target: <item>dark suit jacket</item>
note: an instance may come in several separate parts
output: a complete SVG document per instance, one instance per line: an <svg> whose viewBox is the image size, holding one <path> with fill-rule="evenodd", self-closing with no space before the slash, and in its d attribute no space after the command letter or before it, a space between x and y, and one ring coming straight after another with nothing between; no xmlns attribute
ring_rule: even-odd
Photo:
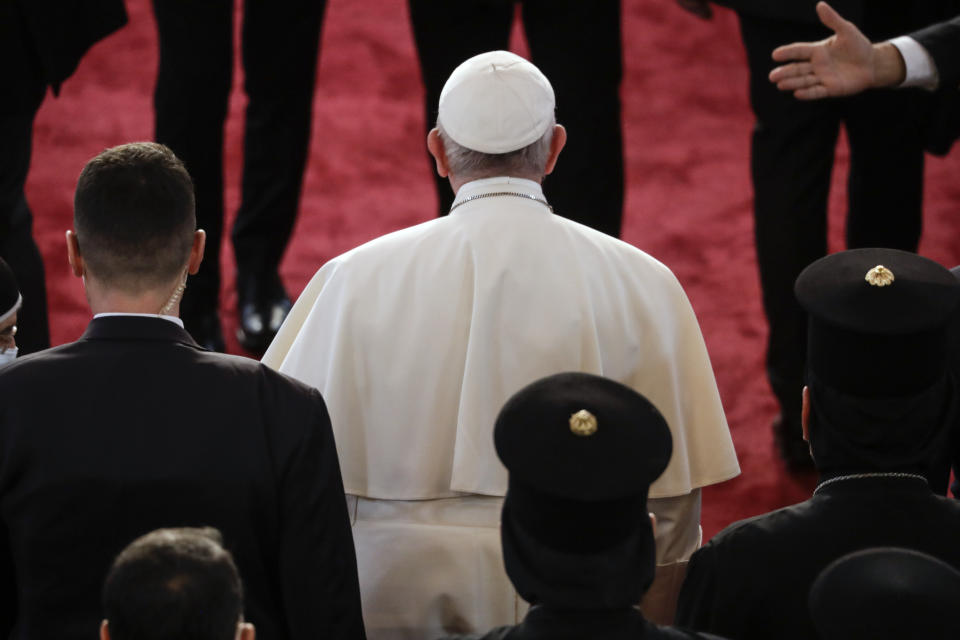
<svg viewBox="0 0 960 640"><path fill-rule="evenodd" d="M363 639L356 563L337 458L327 410L319 392L275 372L253 360L203 351L179 326L160 318L106 317L94 319L79 341L27 356L0 370L0 638L94 639L102 616L99 593L113 556L136 537L159 527L211 525L223 531L225 546L233 552L245 586L247 619L256 625L258 639L301 638Z"/></svg>
<svg viewBox="0 0 960 640"><path fill-rule="evenodd" d="M817 638L807 607L809 589L817 575L831 562L853 551L878 546L900 547L925 552L960 570L960 502L933 494L922 480L911 478L876 478L847 479L822 487L813 498L799 504L733 524L722 531L692 556L678 603L676 624L741 640L784 640Z"/></svg>
<svg viewBox="0 0 960 640"><path fill-rule="evenodd" d="M561 610L540 606L533 606L520 625L496 628L485 634L447 636L441 640L662 640L723 640L716 636L685 631L669 627L661 627L648 622L638 610L633 609L602 611L583 611Z"/></svg>
<svg viewBox="0 0 960 640"><path fill-rule="evenodd" d="M62 82L74 72L81 58L92 45L127 23L127 16L123 0L57 0L53 3L39 0L14 0L13 4L19 5L26 27L40 60L44 78L56 90Z"/></svg>
<svg viewBox="0 0 960 640"><path fill-rule="evenodd" d="M940 78L941 87L955 89L960 86L960 16L944 22L939 23L910 34L912 38L918 41L931 55L936 65Z"/></svg>
<svg viewBox="0 0 960 640"><path fill-rule="evenodd" d="M815 8L818 0L716 0L717 4L729 7L741 13L764 18L803 23L820 23ZM830 5L846 18L856 24L862 15L863 5L866 0L831 0Z"/></svg>
<svg viewBox="0 0 960 640"><path fill-rule="evenodd" d="M875 0L831 0L830 5L846 19L857 25L873 39L891 37L912 29L951 17L956 14L960 7L957 0L894 0L886 2ZM740 13L760 18L810 24L820 24L815 8L818 0L715 0L717 4L729 7ZM868 9L873 13L891 13L896 12L900 26L899 31L881 34L872 33L866 28L864 17Z"/></svg>
<svg viewBox="0 0 960 640"><path fill-rule="evenodd" d="M96 42L124 25L127 19L123 0L0 0L0 94L4 95L0 103L0 118L28 115L32 118L41 103L48 85L57 93L62 82L73 73L86 51Z"/></svg>

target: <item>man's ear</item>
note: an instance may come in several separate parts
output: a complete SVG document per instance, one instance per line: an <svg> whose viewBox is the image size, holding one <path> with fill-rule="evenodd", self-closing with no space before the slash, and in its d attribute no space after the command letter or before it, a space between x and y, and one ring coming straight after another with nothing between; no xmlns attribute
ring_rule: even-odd
<svg viewBox="0 0 960 640"><path fill-rule="evenodd" d="M544 170L545 175L550 174L554 169L557 159L567 140L567 135L565 129L562 125L554 125L553 133L550 145L550 153Z"/></svg>
<svg viewBox="0 0 960 640"><path fill-rule="evenodd" d="M441 177L449 177L449 166L446 155L444 145L437 128L433 128L428 134L427 139L427 147L429 152L434 158L436 162L437 173Z"/></svg>
<svg viewBox="0 0 960 640"><path fill-rule="evenodd" d="M199 229L194 232L193 240L188 265L188 273L192 275L197 274L204 255L206 234L204 230Z"/></svg>
<svg viewBox="0 0 960 640"><path fill-rule="evenodd" d="M238 624L236 640L255 640L255 629L253 624L242 622Z"/></svg>
<svg viewBox="0 0 960 640"><path fill-rule="evenodd" d="M101 622L99 635L101 640L110 640L109 628L109 624L107 619L105 619Z"/></svg>
<svg viewBox="0 0 960 640"><path fill-rule="evenodd" d="M811 406L810 408L810 394L808 386L803 386L802 397L801 421L803 437L805 441L809 442L809 423Z"/></svg>
<svg viewBox="0 0 960 640"><path fill-rule="evenodd" d="M656 536L657 520L656 515L652 512L648 512L648 516L650 520L651 527L654 537Z"/></svg>
<svg viewBox="0 0 960 640"><path fill-rule="evenodd" d="M68 261L73 274L77 277L83 277L85 267L82 255L80 253L79 245L76 233L72 230L66 230L66 240L68 257Z"/></svg>

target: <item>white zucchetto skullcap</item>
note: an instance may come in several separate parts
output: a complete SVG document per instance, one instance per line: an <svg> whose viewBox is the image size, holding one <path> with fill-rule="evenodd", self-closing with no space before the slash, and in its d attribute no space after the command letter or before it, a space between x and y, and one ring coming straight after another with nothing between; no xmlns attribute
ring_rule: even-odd
<svg viewBox="0 0 960 640"><path fill-rule="evenodd" d="M555 100L554 92L548 80L537 67L521 57L506 51L492 51L472 57L455 69L444 86L439 101L438 124L453 141L466 148L488 154L499 154L517 150L529 145L542 137L553 123Z"/></svg>

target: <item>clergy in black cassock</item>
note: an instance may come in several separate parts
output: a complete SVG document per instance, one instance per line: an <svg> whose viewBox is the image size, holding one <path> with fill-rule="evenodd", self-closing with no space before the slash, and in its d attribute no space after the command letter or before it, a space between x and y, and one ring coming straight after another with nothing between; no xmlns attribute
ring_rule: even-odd
<svg viewBox="0 0 960 640"><path fill-rule="evenodd" d="M780 640L818 638L807 608L807 593L819 573L834 560L866 547L893 546L923 552L960 569L960 503L937 494L945 492L948 429L955 419L957 398L947 368L946 327L960 300L960 286L947 269L925 258L892 249L859 249L835 254L814 262L799 277L794 291L810 316L803 426L821 481L808 501L728 526L692 557L678 606L677 623L741 640L776 638Z"/></svg>
<svg viewBox="0 0 960 640"><path fill-rule="evenodd" d="M654 580L655 562L653 524L646 507L648 488L667 466L673 449L669 427L658 410L638 392L611 380L585 373L564 373L546 377L520 390L506 404L497 418L494 433L496 452L510 473L502 514L501 531L505 568L518 593L532 606L520 625L499 627L484 635L450 636L445 640L558 640L590 638L594 640L706 640L715 636L686 632L649 623L636 605Z"/></svg>

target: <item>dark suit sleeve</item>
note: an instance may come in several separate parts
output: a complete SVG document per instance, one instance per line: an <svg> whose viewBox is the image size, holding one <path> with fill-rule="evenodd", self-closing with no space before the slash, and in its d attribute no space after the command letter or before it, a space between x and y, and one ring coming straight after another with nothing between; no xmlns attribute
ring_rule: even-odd
<svg viewBox="0 0 960 640"><path fill-rule="evenodd" d="M85 53L97 42L126 24L127 14L123 0L89 0L53 3L30 0L19 0L18 4L41 64L46 81L57 91L60 84L74 72Z"/></svg>
<svg viewBox="0 0 960 640"><path fill-rule="evenodd" d="M282 471L280 491L281 518L280 573L284 605L291 639L360 640L365 638L362 619L355 552L337 456L328 413L319 392L311 389L309 393L310 414L290 418L308 421L298 447L292 453Z"/></svg>
<svg viewBox="0 0 960 640"><path fill-rule="evenodd" d="M909 35L926 49L932 57L939 73L940 87L951 88L960 87L960 15L950 20L939 23L915 32Z"/></svg>

